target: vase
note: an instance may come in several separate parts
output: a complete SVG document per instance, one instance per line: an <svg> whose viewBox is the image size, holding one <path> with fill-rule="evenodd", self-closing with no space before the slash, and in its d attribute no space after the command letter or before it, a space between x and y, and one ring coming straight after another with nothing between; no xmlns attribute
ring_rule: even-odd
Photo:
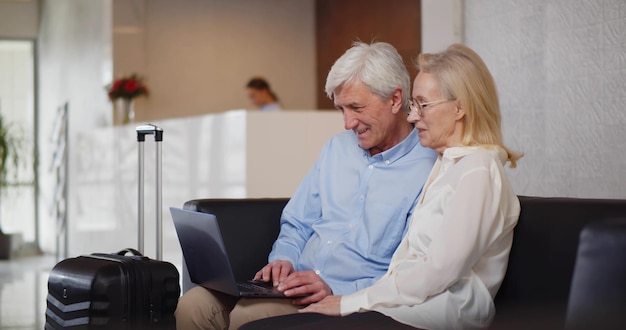
<svg viewBox="0 0 626 330"><path fill-rule="evenodd" d="M134 101L131 99L118 98L115 103L114 116L114 124L119 124L123 125L133 123L135 115L134 110Z"/></svg>

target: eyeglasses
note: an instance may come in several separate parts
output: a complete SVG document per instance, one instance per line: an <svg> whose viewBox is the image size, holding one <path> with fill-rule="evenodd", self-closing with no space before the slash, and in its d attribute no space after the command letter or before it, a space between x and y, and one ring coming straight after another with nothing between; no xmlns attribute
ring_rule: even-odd
<svg viewBox="0 0 626 330"><path fill-rule="evenodd" d="M425 111L430 107L431 107L444 103L452 101L455 101L455 99L438 100L436 101L427 102L423 103L411 98L410 100L409 98L409 104L410 112L416 111L415 112L421 117L423 117Z"/></svg>

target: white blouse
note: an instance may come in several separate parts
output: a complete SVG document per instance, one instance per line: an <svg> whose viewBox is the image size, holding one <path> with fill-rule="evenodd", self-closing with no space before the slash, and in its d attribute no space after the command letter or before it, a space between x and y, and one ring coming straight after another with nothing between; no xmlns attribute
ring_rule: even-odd
<svg viewBox="0 0 626 330"><path fill-rule="evenodd" d="M374 285L341 298L341 315L347 315L355 312L372 310L380 312L406 324L427 329L451 329L484 328L490 324L495 313L493 301L505 274L515 226L520 212L519 202L508 181L503 166L506 160L506 152L500 147L456 147L446 149L437 161L428 179L414 212L407 233L394 254L387 273Z"/></svg>

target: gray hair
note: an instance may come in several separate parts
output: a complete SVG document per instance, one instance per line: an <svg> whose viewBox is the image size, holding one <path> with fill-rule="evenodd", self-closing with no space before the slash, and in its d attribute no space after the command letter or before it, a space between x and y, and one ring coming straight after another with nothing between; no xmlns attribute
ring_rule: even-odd
<svg viewBox="0 0 626 330"><path fill-rule="evenodd" d="M367 44L362 42L356 42L333 65L327 77L325 88L326 95L330 98L338 88L341 88L357 81L362 83L368 87L373 93L384 99L390 98L398 87L402 90L403 104L403 109L408 109L408 96L410 93L410 77L402 58L393 46L384 42L375 42L371 44Z"/></svg>

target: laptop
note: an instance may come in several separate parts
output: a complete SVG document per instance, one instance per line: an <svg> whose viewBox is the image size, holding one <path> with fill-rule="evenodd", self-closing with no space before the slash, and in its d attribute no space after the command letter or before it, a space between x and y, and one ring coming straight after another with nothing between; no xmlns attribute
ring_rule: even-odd
<svg viewBox="0 0 626 330"><path fill-rule="evenodd" d="M192 282L206 288L222 292L236 297L281 298L288 298L274 287L271 282L255 281L251 279L236 279L232 269L216 216L208 213L197 212L171 207L170 210L190 277Z"/></svg>

